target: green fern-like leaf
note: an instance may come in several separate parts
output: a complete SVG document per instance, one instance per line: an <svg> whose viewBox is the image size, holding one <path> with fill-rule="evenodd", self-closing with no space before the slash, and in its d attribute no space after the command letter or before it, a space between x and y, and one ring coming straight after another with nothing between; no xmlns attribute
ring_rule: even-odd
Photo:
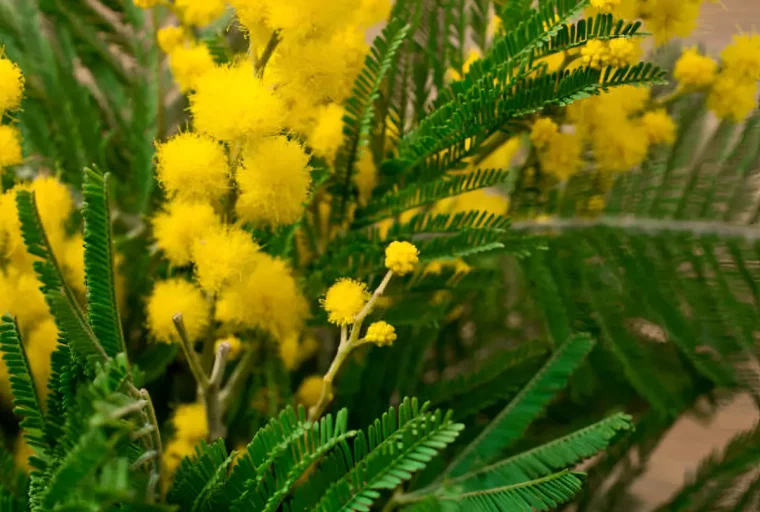
<svg viewBox="0 0 760 512"><path fill-rule="evenodd" d="M60 332L62 341L70 345L76 356L80 358L84 366L93 374L96 363L103 363L108 356L90 327L71 289L66 285L61 271L43 227L36 205L33 193L20 189L16 194L16 199L23 238L29 253L42 259L34 262L34 268L42 284L42 289Z"/></svg>
<svg viewBox="0 0 760 512"><path fill-rule="evenodd" d="M224 441L220 439L210 445L202 441L195 449L195 455L183 459L175 477L174 483L168 494L168 503L177 504L183 510L200 512L218 510L217 508L224 498L222 490L225 483L226 471L232 459L224 445Z"/></svg>
<svg viewBox="0 0 760 512"><path fill-rule="evenodd" d="M617 414L582 429L473 472L446 483L449 488L453 486L465 492L469 492L506 485L511 485L543 476L575 465L595 455L608 447L613 439L625 431L632 429L631 417L624 414Z"/></svg>
<svg viewBox="0 0 760 512"><path fill-rule="evenodd" d="M457 457L447 469L446 474L452 477L458 477L470 470L483 465L496 458L498 454L519 438L527 428L566 384L570 376L583 361L594 345L594 341L586 335L576 335L563 344L543 367L513 400L499 414Z"/></svg>
<svg viewBox="0 0 760 512"><path fill-rule="evenodd" d="M341 218L345 212L352 189L351 181L353 176L355 163L363 147L367 144L374 117L374 103L378 99L380 87L385 79L394 61L396 53L407 35L410 26L400 19L393 19L376 38L370 51L365 60L364 66L355 81L351 96L346 103L346 113L344 117L344 129L345 141L336 158L336 179L339 188L333 214Z"/></svg>
<svg viewBox="0 0 760 512"><path fill-rule="evenodd" d="M252 510L276 511L294 485L312 465L337 446L356 435L356 432L347 430L348 414L346 409L340 410L335 419L330 415L323 417L319 422L311 423L306 421L304 408L300 408L298 418L292 408L288 408L276 419L271 421L265 428L260 430L249 445L246 453L230 478L230 488L235 492L240 491L242 479L246 479L242 493L234 498L233 510Z"/></svg>
<svg viewBox="0 0 760 512"><path fill-rule="evenodd" d="M3 359L8 369L13 396L14 412L22 418L21 425L24 437L35 452L35 456L29 458L32 466L39 470L44 470L46 466L45 460L47 456L48 446L46 440L46 423L24 346L21 340L16 323L10 316L4 315L0 324L0 348L3 354Z"/></svg>
<svg viewBox="0 0 760 512"><path fill-rule="evenodd" d="M123 334L116 299L114 280L108 188L109 176L86 168L83 188L84 202L83 214L84 220L84 237L85 249L84 258L88 305L88 315L92 330L107 354L112 357L124 350Z"/></svg>

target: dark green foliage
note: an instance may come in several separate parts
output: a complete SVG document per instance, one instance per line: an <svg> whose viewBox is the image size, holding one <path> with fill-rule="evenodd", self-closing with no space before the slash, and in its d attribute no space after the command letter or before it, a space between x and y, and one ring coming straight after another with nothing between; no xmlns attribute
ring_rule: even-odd
<svg viewBox="0 0 760 512"><path fill-rule="evenodd" d="M585 335L579 335L569 339L561 346L512 401L492 421L457 457L451 464L446 474L452 477L458 477L469 471L492 461L522 435L527 428L565 385L573 371L582 363L594 344L593 340Z"/></svg>
<svg viewBox="0 0 760 512"><path fill-rule="evenodd" d="M124 351L124 344L121 323L116 301L113 267L113 261L109 207L109 176L86 168L83 188L84 202L83 214L84 218L85 270L87 290L88 316L94 334L99 340L107 354L112 357L118 353Z"/></svg>
<svg viewBox="0 0 760 512"><path fill-rule="evenodd" d="M179 505L181 510L194 511L209 511L218 510L223 498L222 494L227 471L231 459L221 439L210 445L202 441L200 445L195 448L195 456L183 459L175 477L174 484L168 495L168 502Z"/></svg>

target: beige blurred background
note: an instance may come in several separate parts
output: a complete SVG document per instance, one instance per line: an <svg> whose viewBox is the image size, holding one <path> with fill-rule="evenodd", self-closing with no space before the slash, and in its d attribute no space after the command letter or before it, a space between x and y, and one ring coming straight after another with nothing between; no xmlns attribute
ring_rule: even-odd
<svg viewBox="0 0 760 512"><path fill-rule="evenodd" d="M679 489L687 475L696 470L699 460L715 450L720 450L729 439L739 432L753 427L760 419L756 407L749 397L741 396L726 404L712 421L706 423L691 417L682 418L669 433L653 455L647 472L634 486L637 496L641 501L641 507L627 508L625 512L650 511L666 501ZM689 41L703 43L709 53L717 55L724 46L729 43L733 34L743 32L760 31L760 0L716 0L718 2L702 4L700 26L693 34Z"/></svg>

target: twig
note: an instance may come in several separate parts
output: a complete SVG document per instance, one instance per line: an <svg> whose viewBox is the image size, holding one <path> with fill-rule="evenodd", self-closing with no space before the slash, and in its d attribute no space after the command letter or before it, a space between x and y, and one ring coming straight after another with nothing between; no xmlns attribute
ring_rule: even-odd
<svg viewBox="0 0 760 512"><path fill-rule="evenodd" d="M144 408L147 404L146 400L139 400L115 410L109 415L111 419L119 419L131 413L138 412Z"/></svg>
<svg viewBox="0 0 760 512"><path fill-rule="evenodd" d="M223 413L228 409L230 400L236 395L250 372L255 356L255 351L252 349L245 351L232 374L219 395L220 401L222 405Z"/></svg>
<svg viewBox="0 0 760 512"><path fill-rule="evenodd" d="M205 403L209 442L225 436L226 430L223 420L224 411L220 399L220 388L230 347L229 343L221 343L217 350L211 375L208 381L208 385L203 392L203 396Z"/></svg>
<svg viewBox="0 0 760 512"><path fill-rule="evenodd" d="M203 389L207 389L209 384L208 379L204 371L196 353L190 341L184 323L182 313L177 313L172 318L176 329L180 338L180 343L191 371L198 385Z"/></svg>
<svg viewBox="0 0 760 512"><path fill-rule="evenodd" d="M275 49L281 40L279 36L280 29L273 31L273 32L268 42L261 55L255 59L254 68L256 77L261 78L263 77L264 70Z"/></svg>

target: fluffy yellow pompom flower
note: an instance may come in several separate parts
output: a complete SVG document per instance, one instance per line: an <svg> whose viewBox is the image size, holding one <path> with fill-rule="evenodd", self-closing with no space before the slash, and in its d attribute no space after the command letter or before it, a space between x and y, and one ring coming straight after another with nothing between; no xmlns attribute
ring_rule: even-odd
<svg viewBox="0 0 760 512"><path fill-rule="evenodd" d="M675 37L686 37L696 28L699 15L700 2L691 0L643 0L640 6L640 14L645 20L645 29L649 31L654 35L656 44L660 45Z"/></svg>
<svg viewBox="0 0 760 512"><path fill-rule="evenodd" d="M65 272L68 284L72 286L74 290L84 295L86 291L85 280L84 257L84 243L82 235L78 233L75 236L65 241L63 255L61 259L63 268Z"/></svg>
<svg viewBox="0 0 760 512"><path fill-rule="evenodd" d="M175 0L175 6L179 11L184 22L190 25L199 26L204 26L221 17L225 10L225 0Z"/></svg>
<svg viewBox="0 0 760 512"><path fill-rule="evenodd" d="M621 3L621 0L591 0L590 5L595 8L604 13L609 13Z"/></svg>
<svg viewBox="0 0 760 512"><path fill-rule="evenodd" d="M598 69L606 65L609 57L608 46L602 41L593 39L588 41L581 49L581 61L583 65Z"/></svg>
<svg viewBox="0 0 760 512"><path fill-rule="evenodd" d="M566 180L580 169L582 163L581 158L581 152L582 148L580 139L577 135L565 133L558 133L547 147L539 153L539 160L544 170L563 181Z"/></svg>
<svg viewBox="0 0 760 512"><path fill-rule="evenodd" d="M318 375L313 375L305 378L301 383L296 393L298 398L299 403L300 403L307 407L311 407L317 404L321 396L323 385L323 378Z"/></svg>
<svg viewBox="0 0 760 512"><path fill-rule="evenodd" d="M290 0L278 2L267 2L267 20L271 27L283 29L288 37L301 37L317 33L331 33L335 28L347 25L351 20L360 4L355 0L332 0L328 2L315 2L311 0Z"/></svg>
<svg viewBox="0 0 760 512"><path fill-rule="evenodd" d="M291 270L285 261L259 251L251 268L240 282L234 283L223 290L217 303L217 320L263 330L268 332L281 341L298 335L302 328L308 313L308 306L293 275Z"/></svg>
<svg viewBox="0 0 760 512"><path fill-rule="evenodd" d="M621 120L615 129L597 131L592 142L596 161L601 171L618 172L627 171L641 164L648 153L649 141L647 133L643 126L626 120Z"/></svg>
<svg viewBox="0 0 760 512"><path fill-rule="evenodd" d="M155 7L160 4L161 4L161 0L133 0L134 4L137 8L146 9L150 9Z"/></svg>
<svg viewBox="0 0 760 512"><path fill-rule="evenodd" d="M180 464L183 459L194 454L194 443L187 439L176 437L165 445L162 460L162 478L161 485L165 493L170 485L174 475Z"/></svg>
<svg viewBox="0 0 760 512"><path fill-rule="evenodd" d="M419 251L415 245L405 241L393 241L385 248L385 266L396 275L401 276L405 275L413 271L415 266L419 261Z"/></svg>
<svg viewBox="0 0 760 512"><path fill-rule="evenodd" d="M758 90L757 83L753 81L748 81L738 80L731 76L721 73L713 84L707 99L707 106L719 119L731 119L738 122L743 121L757 105L757 96Z"/></svg>
<svg viewBox="0 0 760 512"><path fill-rule="evenodd" d="M333 102L332 104L321 107L317 114L317 122L308 140L309 144L313 149L315 153L330 161L334 159L338 149L343 141L343 108Z"/></svg>
<svg viewBox="0 0 760 512"><path fill-rule="evenodd" d="M356 18L356 23L362 27L368 27L381 22L387 20L390 14L392 7L392 0L361 0L361 4L358 10Z"/></svg>
<svg viewBox="0 0 760 512"><path fill-rule="evenodd" d="M206 438L208 434L208 429L205 406L199 402L189 404L182 404L178 406L173 415L172 421L175 431L175 437L182 438L194 442L199 441Z"/></svg>
<svg viewBox="0 0 760 512"><path fill-rule="evenodd" d="M756 81L760 79L760 35L756 34L742 34L733 36L733 42L722 50L721 57L723 68L722 72L738 80L747 81Z"/></svg>
<svg viewBox="0 0 760 512"><path fill-rule="evenodd" d="M397 338L394 326L391 325L384 321L373 322L369 327L365 336L365 341L373 343L379 346L390 346Z"/></svg>
<svg viewBox="0 0 760 512"><path fill-rule="evenodd" d="M230 226L211 230L202 238L195 241L192 251L192 259L195 264L195 275L199 285L205 290L214 293L220 292L227 283L241 283L252 269L257 259L258 246L252 239L249 233L237 227Z"/></svg>
<svg viewBox="0 0 760 512"><path fill-rule="evenodd" d="M290 141L284 135L265 139L244 149L242 165L237 174L237 181L241 192L236 205L236 210L241 219L249 222L274 226L294 223L301 217L308 194L310 181L309 157L297 141Z"/></svg>
<svg viewBox="0 0 760 512"><path fill-rule="evenodd" d="M26 254L24 242L22 237L16 202L16 193L15 189L10 189L0 196L0 257L4 260L23 258Z"/></svg>
<svg viewBox="0 0 760 512"><path fill-rule="evenodd" d="M717 63L714 59L699 54L697 48L689 48L684 50L682 54L677 61L674 68L673 76L682 86L701 87L711 84L715 78L717 67Z"/></svg>
<svg viewBox="0 0 760 512"><path fill-rule="evenodd" d="M328 321L334 324L341 325L348 325L353 323L355 317L359 314L366 304L370 297L366 284L352 279L342 278L330 287L325 296L321 301L322 306L328 314Z"/></svg>
<svg viewBox="0 0 760 512"><path fill-rule="evenodd" d="M10 110L14 110L19 107L23 95L24 79L22 72L18 66L0 54L0 116L4 112Z"/></svg>
<svg viewBox="0 0 760 512"><path fill-rule="evenodd" d="M676 126L673 120L664 109L648 112L640 119L646 131L650 144L671 144L675 141L676 133Z"/></svg>
<svg viewBox="0 0 760 512"><path fill-rule="evenodd" d="M159 29L157 32L157 41L160 48L166 53L170 53L184 42L187 36L184 28L177 26L170 26Z"/></svg>
<svg viewBox="0 0 760 512"><path fill-rule="evenodd" d="M608 42L607 46L608 50L607 57L607 65L615 67L623 67L634 63L637 58L637 47L631 39L619 38Z"/></svg>
<svg viewBox="0 0 760 512"><path fill-rule="evenodd" d="M194 241L202 238L210 231L216 229L220 226L220 221L212 206L208 203L175 201L168 205L166 212L157 214L153 219L154 235L158 246L164 253L166 257L173 265L180 266L187 265L191 260L191 253Z"/></svg>
<svg viewBox="0 0 760 512"><path fill-rule="evenodd" d="M558 133L558 126L551 118L538 118L534 123L531 129L530 139L536 148L541 149L549 145L552 140Z"/></svg>
<svg viewBox="0 0 760 512"><path fill-rule="evenodd" d="M0 125L0 169L10 166L19 164L23 161L19 132L16 128L6 125ZM1 116L3 111L0 111Z"/></svg>
<svg viewBox="0 0 760 512"><path fill-rule="evenodd" d="M242 350L242 341L237 337L232 335L225 338L217 340L214 347L216 352L222 343L226 343L229 345L228 360L234 360L238 358Z"/></svg>
<svg viewBox="0 0 760 512"><path fill-rule="evenodd" d="M361 158L357 161L356 166L357 171L353 178L358 190L358 199L359 205L363 206L367 204L372 194L373 189L376 187L378 178L377 173L377 169L370 151L366 150L362 153Z"/></svg>
<svg viewBox="0 0 760 512"><path fill-rule="evenodd" d="M54 177L36 178L30 186L35 195L37 207L48 238L55 251L61 251L66 234L64 226L74 210L73 200L68 188Z"/></svg>
<svg viewBox="0 0 760 512"><path fill-rule="evenodd" d="M174 47L169 56L169 63L172 74L180 89L183 93L187 93L195 88L199 78L216 67L212 56L206 45L202 44L191 44L189 45L179 45Z"/></svg>
<svg viewBox="0 0 760 512"><path fill-rule="evenodd" d="M50 359L58 344L58 329L53 318L49 318L44 321L36 325L26 339L27 348L26 353L28 358L31 371L35 381L38 392L41 392L42 398L46 398L48 391L47 383L49 379L51 371L51 363Z"/></svg>
<svg viewBox="0 0 760 512"><path fill-rule="evenodd" d="M22 330L33 327L42 320L49 317L49 309L40 288L41 284L31 270L22 272L14 267L8 267L5 273L0 273L0 312L8 313L17 318Z"/></svg>
<svg viewBox="0 0 760 512"><path fill-rule="evenodd" d="M200 290L191 283L180 279L172 279L156 283L147 304L147 321L149 330L155 339L168 344L179 340L173 320L175 314L182 314L185 327L189 338L191 342L196 340L204 333L209 321L209 305Z"/></svg>
<svg viewBox="0 0 760 512"><path fill-rule="evenodd" d="M190 98L190 108L197 129L223 141L235 141L275 134L280 130L286 115L285 105L279 97L259 79L255 77L252 68L246 65L239 66L222 66L216 67L204 74L196 81L195 92Z"/></svg>
<svg viewBox="0 0 760 512"><path fill-rule="evenodd" d="M218 200L229 190L229 180L230 170L224 148L221 144L207 136L191 132L186 132L177 135L157 147L156 155L157 163L157 178L170 197L187 200Z"/></svg>

